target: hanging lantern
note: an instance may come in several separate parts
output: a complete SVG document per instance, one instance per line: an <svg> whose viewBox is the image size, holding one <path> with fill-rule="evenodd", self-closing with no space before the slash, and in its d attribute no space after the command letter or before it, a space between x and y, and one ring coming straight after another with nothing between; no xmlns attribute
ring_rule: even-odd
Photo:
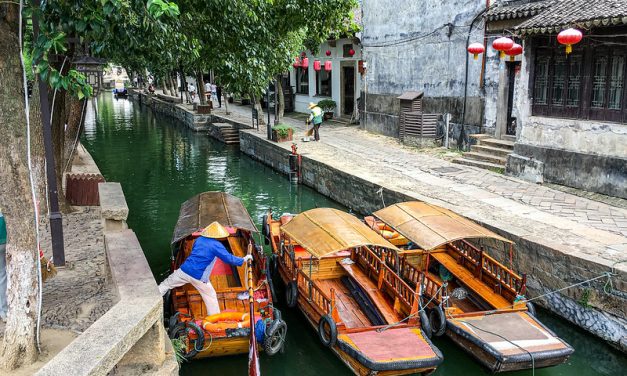
<svg viewBox="0 0 627 376"><path fill-rule="evenodd" d="M355 50L351 48L348 53L349 53L349 54L351 57L354 56L355 52Z"/></svg>
<svg viewBox="0 0 627 376"><path fill-rule="evenodd" d="M304 58L306 57L306 52L304 51L302 52L301 53L301 57Z"/></svg>
<svg viewBox="0 0 627 376"><path fill-rule="evenodd" d="M578 30L573 28L569 28L560 32L557 37L557 39L560 44L566 45L565 51L568 56L572 51L572 45L578 43L582 40L582 32Z"/></svg>
<svg viewBox="0 0 627 376"><path fill-rule="evenodd" d="M330 56L332 52L330 51L332 50L327 50L326 52L326 56Z"/></svg>
<svg viewBox="0 0 627 376"><path fill-rule="evenodd" d="M319 60L315 60L314 63L314 70L316 71L320 71L321 69L321 62Z"/></svg>
<svg viewBox="0 0 627 376"><path fill-rule="evenodd" d="M301 66L303 69L307 69L308 67L309 59L306 57L304 57L301 61Z"/></svg>
<svg viewBox="0 0 627 376"><path fill-rule="evenodd" d="M523 50L523 48L520 44L514 43L514 44L511 49L505 51L505 53L510 56L510 61L515 61L515 56L522 54Z"/></svg>
<svg viewBox="0 0 627 376"><path fill-rule="evenodd" d="M473 54L474 61L475 60L477 60L479 54L484 53L485 49L485 47L480 43L473 43L469 45L467 49L469 53Z"/></svg>
<svg viewBox="0 0 627 376"><path fill-rule="evenodd" d="M325 61L324 66L325 71L330 72L332 69L332 62L330 61Z"/></svg>
<svg viewBox="0 0 627 376"><path fill-rule="evenodd" d="M299 57L296 57L294 60L293 66L294 68L298 68L299 67L301 63Z"/></svg>
<svg viewBox="0 0 627 376"><path fill-rule="evenodd" d="M501 59L505 57L505 51L507 51L513 47L514 43L510 38L505 37L501 37L497 39L492 43L492 45L493 49L499 51L499 56Z"/></svg>

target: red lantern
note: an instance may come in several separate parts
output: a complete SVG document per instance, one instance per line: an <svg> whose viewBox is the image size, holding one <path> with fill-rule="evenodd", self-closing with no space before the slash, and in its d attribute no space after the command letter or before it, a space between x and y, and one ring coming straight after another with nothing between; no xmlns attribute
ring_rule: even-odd
<svg viewBox="0 0 627 376"><path fill-rule="evenodd" d="M307 69L308 67L308 65L309 61L307 57L306 57L301 60L301 66L303 69Z"/></svg>
<svg viewBox="0 0 627 376"><path fill-rule="evenodd" d="M299 57L296 57L294 61L293 66L294 68L298 68L299 67L301 63Z"/></svg>
<svg viewBox="0 0 627 376"><path fill-rule="evenodd" d="M314 63L314 70L316 71L320 71L321 69L321 62L319 60L315 60Z"/></svg>
<svg viewBox="0 0 627 376"><path fill-rule="evenodd" d="M582 32L578 30L573 28L569 28L560 32L557 37L558 43L566 45L566 55L570 54L572 51L572 45L578 43L582 40Z"/></svg>
<svg viewBox="0 0 627 376"><path fill-rule="evenodd" d="M326 56L330 56L332 52L330 51L332 50L327 50L326 52Z"/></svg>
<svg viewBox="0 0 627 376"><path fill-rule="evenodd" d="M348 53L350 53L348 54L352 57L355 53L355 50L351 48Z"/></svg>
<svg viewBox="0 0 627 376"><path fill-rule="evenodd" d="M330 72L332 69L332 62L330 61L325 61L324 66L325 71Z"/></svg>
<svg viewBox="0 0 627 376"><path fill-rule="evenodd" d="M485 47L480 43L473 43L469 45L467 49L469 53L473 54L474 61L478 59L478 55L484 52L485 51Z"/></svg>
<svg viewBox="0 0 627 376"><path fill-rule="evenodd" d="M505 53L510 56L510 61L514 61L515 60L515 56L522 54L523 50L523 48L520 44L514 43L514 44L511 49L507 50Z"/></svg>
<svg viewBox="0 0 627 376"><path fill-rule="evenodd" d="M510 38L505 37L501 37L497 39L492 43L492 45L493 49L499 51L500 51L499 55L500 59L505 57L505 51L507 51L513 47L514 43Z"/></svg>
<svg viewBox="0 0 627 376"><path fill-rule="evenodd" d="M306 57L306 52L304 51L302 52L301 53L301 57L304 58Z"/></svg>

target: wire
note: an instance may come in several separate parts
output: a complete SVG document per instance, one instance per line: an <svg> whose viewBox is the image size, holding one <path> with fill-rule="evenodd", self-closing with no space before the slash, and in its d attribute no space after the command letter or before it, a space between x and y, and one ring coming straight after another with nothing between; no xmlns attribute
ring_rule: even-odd
<svg viewBox="0 0 627 376"><path fill-rule="evenodd" d="M42 289L41 260L39 256L39 246L40 242L39 225L39 216L32 164L31 151L30 115L29 111L30 107L28 96L28 87L26 73L26 69L23 54L23 38L22 29L23 19L22 15L23 7L23 0L19 1L19 42L20 60L22 68L23 87L24 91L25 111L27 130L27 159L29 174L29 180L31 188L31 194L34 211L34 215L36 235L36 251L35 255L37 262L38 290L37 316L36 335L36 343L38 351L41 352L40 341L40 328L42 305Z"/></svg>

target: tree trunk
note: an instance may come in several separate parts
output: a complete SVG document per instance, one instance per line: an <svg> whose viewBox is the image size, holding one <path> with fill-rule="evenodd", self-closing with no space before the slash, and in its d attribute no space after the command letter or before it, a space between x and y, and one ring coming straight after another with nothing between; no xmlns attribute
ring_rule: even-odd
<svg viewBox="0 0 627 376"><path fill-rule="evenodd" d="M67 127L65 132L63 161L61 173L64 173L71 170L71 159L72 159L78 144L78 140L86 114L87 99L80 100L75 97L68 96L67 100L68 114Z"/></svg>
<svg viewBox="0 0 627 376"><path fill-rule="evenodd" d="M0 4L0 52L0 99L0 171L0 207L6 219L8 235L7 251L7 274L8 280L7 297L9 309L3 342L0 346L0 368L13 369L22 364L32 364L38 356L35 340L38 291L36 260L38 256L36 240L35 213L32 199L27 156L27 133L23 84L18 37L18 6L11 3ZM39 194L43 191L43 141L41 137L41 120L39 116L38 96L36 88L33 93L30 111L30 120L33 172L34 183ZM38 195L39 200L45 202L45 196Z"/></svg>
<svg viewBox="0 0 627 376"><path fill-rule="evenodd" d="M171 73L168 76L169 79L171 84L172 90L172 96L177 97L178 95L178 87L177 82L175 78L174 79Z"/></svg>
<svg viewBox="0 0 627 376"><path fill-rule="evenodd" d="M204 85L205 86L202 73L197 73L198 92L199 94L200 103L203 105L207 104L205 89Z"/></svg>
<svg viewBox="0 0 627 376"><path fill-rule="evenodd" d="M259 124L262 125L266 125L265 116L264 118L263 108L262 108L260 99L256 98L255 97L254 103L254 107L257 111L259 118Z"/></svg>
<svg viewBox="0 0 627 376"><path fill-rule="evenodd" d="M223 91L224 97L225 111L226 115L230 115L231 113L229 110L229 97L227 92L225 91Z"/></svg>
<svg viewBox="0 0 627 376"><path fill-rule="evenodd" d="M162 87L163 94L167 95L171 95L170 94L169 80L167 78L167 76L163 76L160 78L160 82Z"/></svg>
<svg viewBox="0 0 627 376"><path fill-rule="evenodd" d="M277 121L277 123L279 123L283 120L285 108L285 102L283 90L282 85L282 76L278 74L276 81L276 89L278 100Z"/></svg>

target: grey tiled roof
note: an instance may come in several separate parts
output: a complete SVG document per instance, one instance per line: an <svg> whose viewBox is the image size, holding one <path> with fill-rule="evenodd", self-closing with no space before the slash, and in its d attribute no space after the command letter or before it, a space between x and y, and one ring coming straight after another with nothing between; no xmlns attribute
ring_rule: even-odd
<svg viewBox="0 0 627 376"><path fill-rule="evenodd" d="M552 4L556 2L556 0L535 1L525 0L518 0L520 1L503 2L499 2L493 5L487 12L486 16L489 21L494 21L510 19L527 18L535 15L547 8Z"/></svg>
<svg viewBox="0 0 627 376"><path fill-rule="evenodd" d="M576 26L587 28L627 24L627 0L557 0L551 2L550 6L540 11L534 16L515 27L516 30L524 34L560 32L564 28Z"/></svg>

